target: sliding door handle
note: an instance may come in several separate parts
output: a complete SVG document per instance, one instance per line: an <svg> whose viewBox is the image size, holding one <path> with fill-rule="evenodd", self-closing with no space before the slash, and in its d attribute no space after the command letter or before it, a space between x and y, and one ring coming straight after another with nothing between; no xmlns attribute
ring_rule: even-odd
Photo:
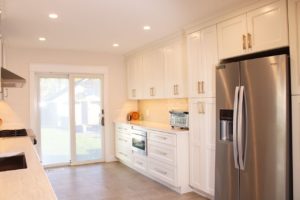
<svg viewBox="0 0 300 200"><path fill-rule="evenodd" d="M239 163L238 156L238 152L237 135L237 128L238 111L239 95L240 87L237 86L235 89L234 102L233 119L233 149L235 168L238 169L239 169L239 166L238 161Z"/></svg>

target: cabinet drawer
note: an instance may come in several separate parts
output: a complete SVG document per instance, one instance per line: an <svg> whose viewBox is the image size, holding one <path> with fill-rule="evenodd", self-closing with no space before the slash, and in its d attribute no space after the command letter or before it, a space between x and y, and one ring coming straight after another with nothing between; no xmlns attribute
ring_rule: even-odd
<svg viewBox="0 0 300 200"><path fill-rule="evenodd" d="M119 146L124 146L130 148L131 146L131 139L126 135L121 134L117 134L116 139L116 144L117 146L121 145Z"/></svg>
<svg viewBox="0 0 300 200"><path fill-rule="evenodd" d="M176 148L172 146L169 146L167 147L157 143L151 143L150 141L148 148L148 154L150 158L153 158L160 161L167 163L171 165L176 165Z"/></svg>
<svg viewBox="0 0 300 200"><path fill-rule="evenodd" d="M174 135L162 132L151 131L147 132L149 133L149 141L153 141L158 142L163 144L176 145L176 135Z"/></svg>
<svg viewBox="0 0 300 200"><path fill-rule="evenodd" d="M133 153L133 167L138 170L143 172L147 172L147 157L143 156Z"/></svg>
<svg viewBox="0 0 300 200"><path fill-rule="evenodd" d="M132 158L132 153L131 149L120 145L116 147L116 157L123 161L127 162L131 162Z"/></svg>
<svg viewBox="0 0 300 200"><path fill-rule="evenodd" d="M122 132L120 133L130 134L130 131L131 127L130 126L122 125L116 125L115 128L116 132Z"/></svg>
<svg viewBox="0 0 300 200"><path fill-rule="evenodd" d="M156 161L152 159L150 159L149 162L149 170L148 170L151 175L161 180L174 186L177 186L177 183L176 178L177 180L176 173L176 168L168 165L167 164L163 164Z"/></svg>

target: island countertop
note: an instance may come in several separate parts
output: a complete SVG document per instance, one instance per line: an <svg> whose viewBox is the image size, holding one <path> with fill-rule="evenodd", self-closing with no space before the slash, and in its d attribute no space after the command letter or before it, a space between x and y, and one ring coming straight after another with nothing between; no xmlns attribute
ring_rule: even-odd
<svg viewBox="0 0 300 200"><path fill-rule="evenodd" d="M9 138L0 138L0 154L19 153L24 152L26 160L27 165L26 169L13 170L9 171L4 171L0 172L0 199L3 200L42 200L56 200L57 198L50 183L46 174L40 162L37 154L35 150L29 137L11 137Z"/></svg>

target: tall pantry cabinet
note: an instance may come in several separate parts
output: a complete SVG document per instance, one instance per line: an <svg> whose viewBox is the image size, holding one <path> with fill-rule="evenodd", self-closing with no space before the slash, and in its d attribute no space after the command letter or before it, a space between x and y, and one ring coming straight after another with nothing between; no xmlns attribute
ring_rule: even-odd
<svg viewBox="0 0 300 200"><path fill-rule="evenodd" d="M190 184L193 189L205 195L210 196L214 196L214 188L215 138L215 71L215 67L218 63L217 34L217 29L215 25L203 29L197 32L189 34L187 37L188 63L189 87L189 103L190 125Z"/></svg>

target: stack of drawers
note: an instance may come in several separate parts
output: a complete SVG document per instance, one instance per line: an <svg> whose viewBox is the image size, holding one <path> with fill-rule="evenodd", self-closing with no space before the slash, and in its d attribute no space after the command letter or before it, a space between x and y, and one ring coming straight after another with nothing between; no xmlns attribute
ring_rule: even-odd
<svg viewBox="0 0 300 200"><path fill-rule="evenodd" d="M131 128L130 126L120 125L118 125L117 124L115 134L116 132L116 157L117 157L124 162L131 164L132 157L131 148L131 136L130 132Z"/></svg>
<svg viewBox="0 0 300 200"><path fill-rule="evenodd" d="M176 175L177 169L176 140L176 135L162 132L153 131L149 131L148 134L149 138L148 145L149 167L149 173L153 176L159 179L176 187L178 186L177 176Z"/></svg>

